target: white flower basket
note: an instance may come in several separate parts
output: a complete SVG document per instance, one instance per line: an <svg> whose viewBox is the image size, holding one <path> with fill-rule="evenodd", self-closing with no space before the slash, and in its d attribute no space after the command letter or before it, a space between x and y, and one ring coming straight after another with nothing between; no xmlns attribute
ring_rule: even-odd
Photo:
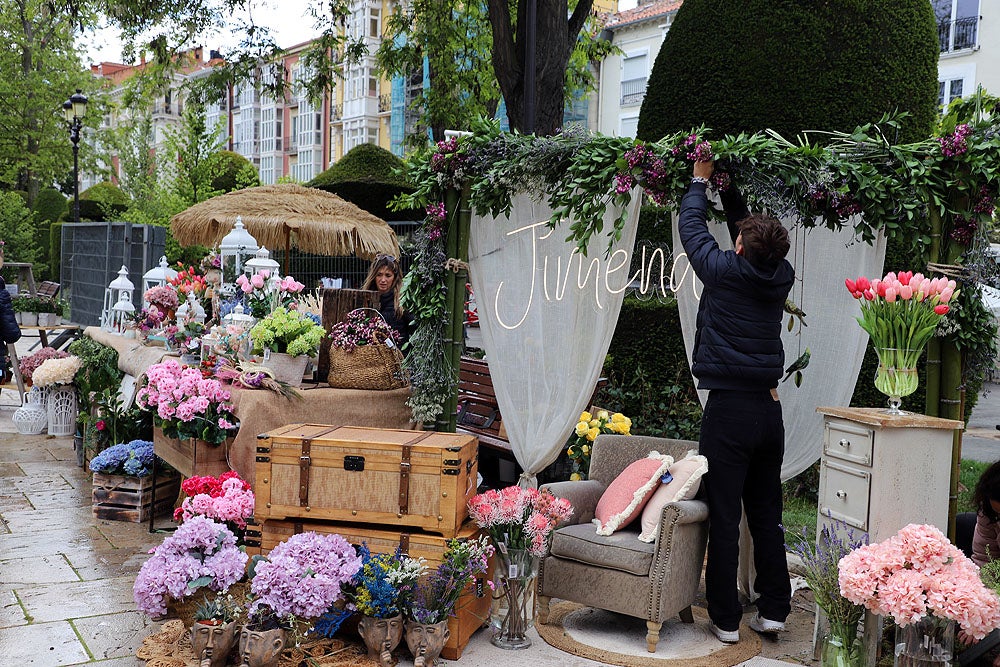
<svg viewBox="0 0 1000 667"><path fill-rule="evenodd" d="M47 410L47 406L49 390L49 387L43 387L33 386L26 395L26 404L37 407L44 412Z"/></svg>
<svg viewBox="0 0 1000 667"><path fill-rule="evenodd" d="M48 423L48 431L50 435L59 436L72 436L75 431L75 424L78 411L75 386L70 385L56 385L50 389L47 403Z"/></svg>
<svg viewBox="0 0 1000 667"><path fill-rule="evenodd" d="M18 433L28 435L37 435L42 433L45 428L47 421L47 416L46 411L39 406L28 403L14 412L12 419Z"/></svg>

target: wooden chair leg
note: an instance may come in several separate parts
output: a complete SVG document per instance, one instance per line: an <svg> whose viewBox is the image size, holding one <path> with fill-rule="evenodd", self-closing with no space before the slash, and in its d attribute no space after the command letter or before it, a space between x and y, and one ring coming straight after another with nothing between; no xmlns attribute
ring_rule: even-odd
<svg viewBox="0 0 1000 667"><path fill-rule="evenodd" d="M550 603L551 597L539 595L537 599L538 603L537 608L537 618L539 623L546 625L548 622L550 607Z"/></svg>
<svg viewBox="0 0 1000 667"><path fill-rule="evenodd" d="M682 622L690 624L694 622L693 612L691 606L689 606L679 611L679 616Z"/></svg>
<svg viewBox="0 0 1000 667"><path fill-rule="evenodd" d="M651 621L646 621L647 629L646 642L647 640L647 651L651 653L655 653L657 644L659 639L659 635L662 623L655 623Z"/></svg>

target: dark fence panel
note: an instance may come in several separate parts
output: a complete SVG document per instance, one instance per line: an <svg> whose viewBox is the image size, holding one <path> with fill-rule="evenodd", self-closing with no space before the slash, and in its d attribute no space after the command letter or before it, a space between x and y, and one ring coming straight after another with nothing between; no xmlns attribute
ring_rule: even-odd
<svg viewBox="0 0 1000 667"><path fill-rule="evenodd" d="M70 320L83 326L99 325L104 302L105 290L123 265L129 270L129 279L136 287L133 297L135 303L141 303L142 275L157 264L165 246L166 228L122 222L87 222L62 225L61 246L61 295L70 302Z"/></svg>

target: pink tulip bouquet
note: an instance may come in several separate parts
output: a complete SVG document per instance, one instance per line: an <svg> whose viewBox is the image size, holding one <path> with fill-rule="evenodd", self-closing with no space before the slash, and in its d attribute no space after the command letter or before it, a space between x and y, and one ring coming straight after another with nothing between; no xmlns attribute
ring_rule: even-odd
<svg viewBox="0 0 1000 667"><path fill-rule="evenodd" d="M294 308L301 293L305 286L290 276L278 279L272 279L269 270L262 270L249 277L241 275L236 278L236 284L242 294L245 306L256 319L262 319L279 307Z"/></svg>
<svg viewBox="0 0 1000 667"><path fill-rule="evenodd" d="M977 566L958 549L935 526L910 524L885 541L856 549L839 560L838 580L841 594L849 601L863 605L875 614L892 617L899 626L915 624L926 616L955 621L967 635L978 640L1000 625L1000 597L981 582Z"/></svg>

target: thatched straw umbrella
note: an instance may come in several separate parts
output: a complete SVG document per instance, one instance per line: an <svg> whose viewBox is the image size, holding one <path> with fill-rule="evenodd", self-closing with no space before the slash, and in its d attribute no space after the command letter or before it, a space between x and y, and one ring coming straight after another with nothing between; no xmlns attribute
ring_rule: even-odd
<svg viewBox="0 0 1000 667"><path fill-rule="evenodd" d="M220 195L195 205L172 217L171 229L176 240L183 245L216 246L233 227L238 216L259 245L273 249L284 248L287 256L292 246L306 252L330 256L355 256L369 260L381 253L399 256L399 247L395 234L386 222L331 193L292 184L279 184L243 189Z"/></svg>

